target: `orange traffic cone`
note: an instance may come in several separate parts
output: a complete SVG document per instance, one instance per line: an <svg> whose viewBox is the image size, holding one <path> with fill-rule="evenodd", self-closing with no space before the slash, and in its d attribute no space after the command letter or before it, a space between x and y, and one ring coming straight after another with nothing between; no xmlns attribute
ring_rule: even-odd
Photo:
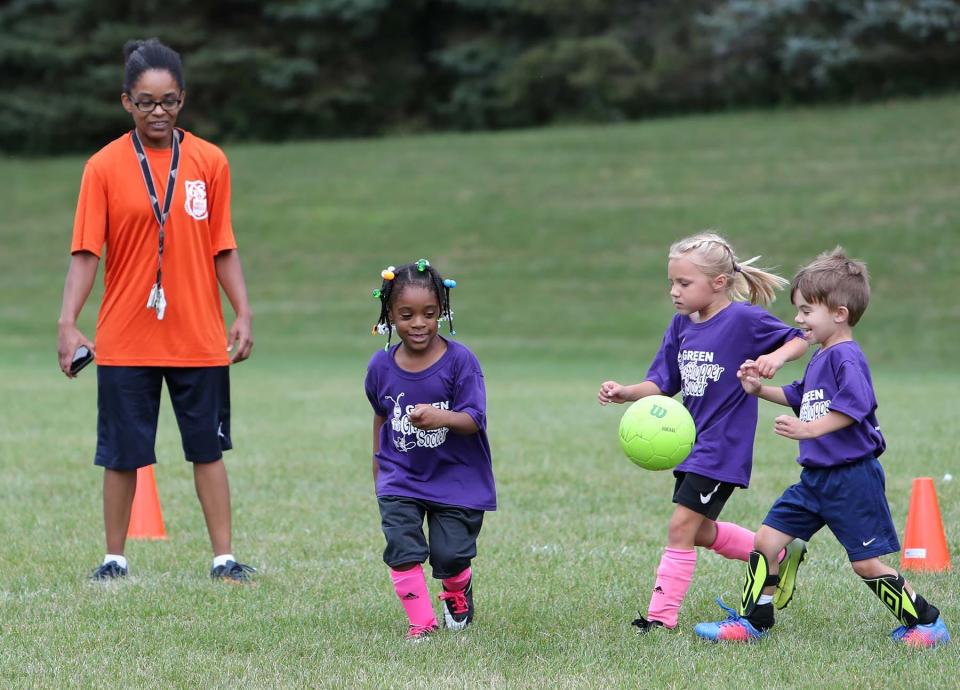
<svg viewBox="0 0 960 690"><path fill-rule="evenodd" d="M901 570L936 571L951 570L951 564L942 520L932 477L914 478L906 525L901 563Z"/></svg>
<svg viewBox="0 0 960 690"><path fill-rule="evenodd" d="M136 490L133 502L128 530L128 538L161 540L167 539L152 465L138 469Z"/></svg>

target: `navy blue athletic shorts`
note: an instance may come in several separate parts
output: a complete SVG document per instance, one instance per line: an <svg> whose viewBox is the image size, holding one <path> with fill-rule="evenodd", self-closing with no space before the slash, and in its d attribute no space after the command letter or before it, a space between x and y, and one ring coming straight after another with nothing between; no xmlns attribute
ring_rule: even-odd
<svg viewBox="0 0 960 690"><path fill-rule="evenodd" d="M847 464L829 468L804 468L801 473L800 482L789 487L771 508L763 523L781 532L807 541L824 525L829 527L846 551L851 562L864 560L900 551L900 544L885 495L885 474L878 460L871 457Z"/></svg>
<svg viewBox="0 0 960 690"><path fill-rule="evenodd" d="M400 496L383 496L377 498L381 516L381 525L386 541L383 560L390 567L423 562L429 557L433 578L440 579L454 577L470 566L472 559L476 557L476 542L482 525L484 511ZM428 524L429 543L423 532L423 523L425 516Z"/></svg>
<svg viewBox="0 0 960 690"><path fill-rule="evenodd" d="M128 471L156 463L155 443L161 395L162 383L166 383L180 431L185 460L197 463L211 462L221 459L223 451L231 449L229 375L228 366L204 367L101 366L97 367L98 393L98 435L95 464L113 470Z"/></svg>

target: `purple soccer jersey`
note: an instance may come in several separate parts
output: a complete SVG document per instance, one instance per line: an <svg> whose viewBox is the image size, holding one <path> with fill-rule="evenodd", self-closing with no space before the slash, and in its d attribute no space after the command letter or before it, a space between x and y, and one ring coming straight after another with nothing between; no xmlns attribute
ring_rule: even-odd
<svg viewBox="0 0 960 690"><path fill-rule="evenodd" d="M783 387L787 401L802 421L807 422L823 417L831 411L839 412L853 419L854 424L814 439L799 441L798 463L805 467L829 467L842 465L870 457L878 457L885 451L885 441L875 414L877 402L866 357L855 341L846 341L816 352L808 363L802 380Z"/></svg>
<svg viewBox="0 0 960 690"><path fill-rule="evenodd" d="M486 408L484 378L478 360L469 349L456 341L446 340L447 349L440 359L426 370L418 372L405 371L396 364L395 354L399 344L386 351L379 351L370 359L365 382L366 393L375 414L387 418L380 431L380 449L376 456L379 468L376 489L377 496L401 496L485 511L496 510L496 495L490 450L486 432ZM416 428L409 421L409 412L419 403L434 405L442 409L469 414L479 429L474 434L457 434L446 428L426 431Z"/></svg>
<svg viewBox="0 0 960 690"><path fill-rule="evenodd" d="M745 487L749 485L758 412L758 400L744 391L736 375L740 365L746 360L770 353L792 339L802 337L802 331L788 326L761 307L742 302L733 302L704 323L695 323L688 316L676 314L665 332L661 345L645 377L657 385L664 394L671 397L682 391L683 403L692 415L697 431L696 441L688 458L676 468L674 472L692 472L717 480Z"/></svg>

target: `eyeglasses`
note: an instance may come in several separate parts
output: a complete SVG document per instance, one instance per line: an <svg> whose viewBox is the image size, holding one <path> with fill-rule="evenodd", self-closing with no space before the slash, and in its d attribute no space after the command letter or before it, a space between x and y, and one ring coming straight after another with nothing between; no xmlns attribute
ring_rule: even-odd
<svg viewBox="0 0 960 690"><path fill-rule="evenodd" d="M153 112L158 104L165 112L172 112L179 108L182 102L182 97L176 98L166 98L160 101L150 100L132 101L133 103L140 112L147 113Z"/></svg>

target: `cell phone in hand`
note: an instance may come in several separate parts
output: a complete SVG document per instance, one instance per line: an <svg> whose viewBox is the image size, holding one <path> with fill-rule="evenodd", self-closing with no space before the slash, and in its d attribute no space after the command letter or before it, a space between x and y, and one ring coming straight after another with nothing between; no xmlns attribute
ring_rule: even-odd
<svg viewBox="0 0 960 690"><path fill-rule="evenodd" d="M94 355L87 346L81 345L75 352L71 362L70 371L71 375L76 375L94 359Z"/></svg>

